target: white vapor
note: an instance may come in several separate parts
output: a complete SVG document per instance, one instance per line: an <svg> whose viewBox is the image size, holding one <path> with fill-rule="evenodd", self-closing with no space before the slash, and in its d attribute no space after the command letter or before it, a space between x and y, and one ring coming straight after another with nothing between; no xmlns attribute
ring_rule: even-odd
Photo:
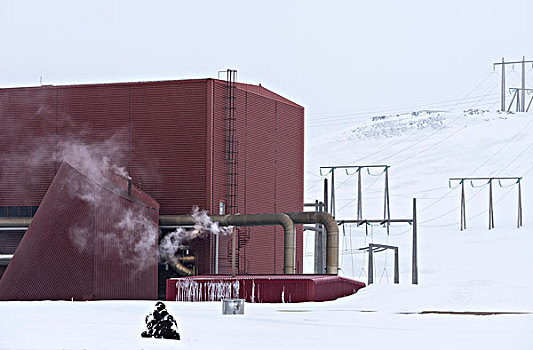
<svg viewBox="0 0 533 350"><path fill-rule="evenodd" d="M160 258L161 262L165 263L169 262L170 257L174 256L180 247L185 243L195 239L208 237L211 235L223 235L223 236L231 234L233 228L232 226L224 227L220 227L218 223L212 222L205 210L201 210L195 205L191 215L195 221L194 227L189 229L182 228L178 228L174 231L164 236L161 240L159 246Z"/></svg>

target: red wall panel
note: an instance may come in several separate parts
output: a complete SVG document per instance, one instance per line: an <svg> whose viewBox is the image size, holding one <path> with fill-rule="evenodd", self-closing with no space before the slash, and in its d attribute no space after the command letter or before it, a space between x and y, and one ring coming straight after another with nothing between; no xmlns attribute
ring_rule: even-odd
<svg viewBox="0 0 533 350"><path fill-rule="evenodd" d="M250 85L237 84L236 93L236 135L238 140L239 184L239 213L253 213L303 211L303 128L303 108L282 98L260 87L252 89ZM241 245L238 254L239 273L283 273L283 230L278 227L252 227L239 229ZM228 170L224 157L224 127L226 84L222 81L215 81L214 104L214 114L215 122L213 163L214 185L213 190L214 206L227 197L227 177L221 176ZM221 237L220 245L219 273L231 273L231 237ZM303 244L301 226L297 230L297 272L302 272Z"/></svg>
<svg viewBox="0 0 533 350"><path fill-rule="evenodd" d="M120 184L102 183L103 179L91 179L67 163L63 163L49 189L0 282L0 300L50 300L132 299L157 299L157 268L158 253L157 242L158 206L154 200L134 190L132 198L125 195L127 185L124 179Z"/></svg>
<svg viewBox="0 0 533 350"><path fill-rule="evenodd" d="M59 157L68 160L91 162L96 158L108 157L111 164L127 169L129 165L130 153L130 106L129 85L90 85L57 87L57 136L58 142L57 149Z"/></svg>
<svg viewBox="0 0 533 350"><path fill-rule="evenodd" d="M206 81L191 81L189 82L133 85L131 89L131 103L132 149L131 174L135 181L141 182L144 190L158 200L161 206L161 214L189 214L195 204L204 209L207 204L206 181L206 132L207 122Z"/></svg>
<svg viewBox="0 0 533 350"><path fill-rule="evenodd" d="M0 205L38 205L43 197L55 174L56 166L54 161L56 142L56 88L17 88L15 89L0 89L0 119L2 123L0 130Z"/></svg>
<svg viewBox="0 0 533 350"><path fill-rule="evenodd" d="M227 200L228 189L227 164L225 160L225 121L226 81L205 79L197 80L29 88L21 89L0 89L0 116L8 127L0 130L0 156L5 165L0 171L0 205L39 205L56 171L58 155L72 144L89 146L93 152L109 155L112 162L125 168L133 178L133 182L161 203L161 214L188 214L195 204L217 215L219 202ZM236 137L238 141L238 207L235 212L246 213L301 211L303 196L303 107L296 104L260 86L238 83L236 91ZM277 227L239 228L239 247L238 264L240 273L283 273L283 231ZM192 242L194 253L199 257L198 268L200 273L214 273L214 237ZM219 249L219 272L228 273L231 267L231 241L229 237L221 237ZM297 271L301 273L302 247L302 230L297 228Z"/></svg>
<svg viewBox="0 0 533 350"><path fill-rule="evenodd" d="M365 287L365 283L336 276L312 275L279 276L255 275L233 277L225 276L203 276L172 279L167 280L167 289L166 300L181 301L219 301L223 299L241 298L253 303L272 303L322 301L332 300L353 294Z"/></svg>
<svg viewBox="0 0 533 350"><path fill-rule="evenodd" d="M277 102L277 132L276 153L278 154L276 166L277 177L276 188L276 202L279 204L277 210L281 212L302 211L303 196L304 192L303 186L302 175L304 172L304 159L303 155L304 143L304 128L302 127L303 115L303 109L287 104ZM298 273L303 273L303 228L298 225L296 240L296 268Z"/></svg>

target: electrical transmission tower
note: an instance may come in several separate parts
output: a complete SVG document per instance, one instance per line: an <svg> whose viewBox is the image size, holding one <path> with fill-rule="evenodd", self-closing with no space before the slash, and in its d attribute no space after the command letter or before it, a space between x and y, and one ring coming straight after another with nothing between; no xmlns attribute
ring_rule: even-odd
<svg viewBox="0 0 533 350"><path fill-rule="evenodd" d="M362 170L367 169L368 174L371 175L370 168L380 168L384 170L381 172L385 174L384 203L384 217L383 222L386 223L387 233L389 233L390 219L390 205L389 188L388 173L389 165L362 165L346 166L326 166L320 167L321 176L331 173L331 177L329 209L330 214L335 217L335 169L345 169L346 175L350 176L356 173L358 174L358 183L357 206L357 220L363 221L362 187ZM325 182L325 198L327 198L327 182ZM326 211L328 211L328 201L326 199L325 203ZM354 173L349 173L348 169L356 169ZM322 173L323 169L330 170L325 174Z"/></svg>
<svg viewBox="0 0 533 350"><path fill-rule="evenodd" d="M533 90L533 89L526 89L525 84L526 75L525 70L525 63L533 63L533 60L525 60L525 55L521 61L510 61L506 62L504 58L499 62L493 63L494 68L499 65L503 66L502 67L501 84L501 111L510 111L513 103L516 99L516 112L527 112L533 100L533 96L528 104L527 109L525 103L526 98L525 96L527 91L529 95ZM505 67L510 64L512 65L517 64L521 64L521 88L510 88L509 92L514 95L507 109L506 106L505 96L506 94L506 71Z"/></svg>
<svg viewBox="0 0 533 350"><path fill-rule="evenodd" d="M518 185L518 205L517 224L517 228L520 228L522 225L522 206L521 183L521 177L466 177L462 178L449 178L449 186L451 187L452 181L458 181L461 186L461 222L460 231L466 229L466 204L464 186L465 181L470 181L473 187L473 181L489 181L485 184L489 184L489 202L488 206L489 222L489 230L495 227L494 222L493 188L493 182L498 180L500 187L504 187L501 184L501 180L515 180Z"/></svg>

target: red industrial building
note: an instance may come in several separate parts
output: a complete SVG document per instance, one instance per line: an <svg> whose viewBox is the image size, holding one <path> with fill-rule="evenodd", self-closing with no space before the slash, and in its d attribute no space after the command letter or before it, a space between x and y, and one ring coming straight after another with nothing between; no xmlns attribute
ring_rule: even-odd
<svg viewBox="0 0 533 350"><path fill-rule="evenodd" d="M214 79L37 87L0 89L0 151L2 162L0 173L0 220L41 216L39 209L52 182L58 175L63 161L73 160L83 162L98 158L122 168L131 176L134 187L152 197L160 206L159 215L189 214L195 205L211 213L260 213L297 212L303 210L304 111L303 107L261 86ZM237 269L239 274L283 274L283 232L278 226L239 227L237 250ZM231 237L221 237L218 242L211 236L191 241L191 253L197 258L196 269L198 274L229 274L231 267ZM37 236L30 224L27 238L21 230L0 230L0 255L14 254L21 240ZM296 273L302 273L303 247L301 226L296 233ZM67 210L54 213L77 218L90 209L74 205ZM39 235L53 234L54 227L44 225ZM39 242L53 246L59 244L57 238ZM108 294L91 293L93 298L107 298ZM46 200L61 201L57 193ZM52 213L55 204L48 204L46 211ZM94 269L105 269L107 265L95 264ZM0 275L6 269L0 265Z"/></svg>
<svg viewBox="0 0 533 350"><path fill-rule="evenodd" d="M356 292L365 284L336 276L338 264L338 228L334 218L325 213L298 213L303 211L304 108L264 87L234 82L235 71L228 71L228 80L209 79L0 89L0 160L0 300L81 299L152 299L187 300L196 295L198 300L216 300L222 296L240 297L253 302L314 301L329 300ZM203 235L180 246L181 251L164 264L159 261L162 238L181 224L184 215L190 214L196 206L210 214L228 214L237 224L236 235ZM297 276L303 273L303 237L301 224L322 223L327 229L326 276ZM262 223L246 221L253 217L265 219ZM174 279L191 274L200 276ZM228 277L234 271L238 276Z"/></svg>

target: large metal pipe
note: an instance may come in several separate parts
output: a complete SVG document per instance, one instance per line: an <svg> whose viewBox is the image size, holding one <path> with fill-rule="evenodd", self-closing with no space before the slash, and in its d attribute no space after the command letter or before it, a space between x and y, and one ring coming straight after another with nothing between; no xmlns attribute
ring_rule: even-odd
<svg viewBox="0 0 533 350"><path fill-rule="evenodd" d="M261 214L254 214L214 215L209 216L210 220L217 223L221 226L260 226L279 225L283 227L284 231L284 274L295 274L295 266L294 262L295 256L295 249L294 242L295 234L293 221L286 214L280 213L263 213ZM178 226L191 226L195 224L194 218L189 215L180 215L176 216L160 216L160 225L163 226L173 225Z"/></svg>
<svg viewBox="0 0 533 350"><path fill-rule="evenodd" d="M177 256L177 258L180 262L189 263L195 263L197 259L196 256L188 255L186 256Z"/></svg>
<svg viewBox="0 0 533 350"><path fill-rule="evenodd" d="M222 226L250 226L281 225L284 230L284 274L295 274L295 266L294 261L295 255L294 236L295 238L294 224L312 224L319 223L325 226L327 232L326 251L326 274L338 274L338 243L339 231L338 226L334 218L328 212L294 212L283 214L284 213L256 214L215 215L209 216L212 222L217 222ZM189 215L180 215L178 216L160 216L159 222L161 226L171 225L176 226L195 226L195 219ZM31 218L0 218L0 227L19 227L23 228L29 226L31 222Z"/></svg>
<svg viewBox="0 0 533 350"><path fill-rule="evenodd" d="M194 273L193 269L189 268L188 268L184 265L182 263L179 258L170 255L169 259L171 264L176 271L181 274L185 276L190 276L194 275Z"/></svg>
<svg viewBox="0 0 533 350"><path fill-rule="evenodd" d="M339 260L338 254L339 242L338 244L339 236L339 229L335 219L332 215L326 212L295 212L291 213L285 213L291 218L295 224L312 224L319 223L325 226L327 232L326 249L326 274L338 274Z"/></svg>
<svg viewBox="0 0 533 350"><path fill-rule="evenodd" d="M3 254L5 255L0 254L0 266L7 266L13 258L14 255L10 254Z"/></svg>
<svg viewBox="0 0 533 350"><path fill-rule="evenodd" d="M27 228L30 224L33 218L29 217L22 217L20 218L0 218L0 228L19 228L23 229Z"/></svg>

